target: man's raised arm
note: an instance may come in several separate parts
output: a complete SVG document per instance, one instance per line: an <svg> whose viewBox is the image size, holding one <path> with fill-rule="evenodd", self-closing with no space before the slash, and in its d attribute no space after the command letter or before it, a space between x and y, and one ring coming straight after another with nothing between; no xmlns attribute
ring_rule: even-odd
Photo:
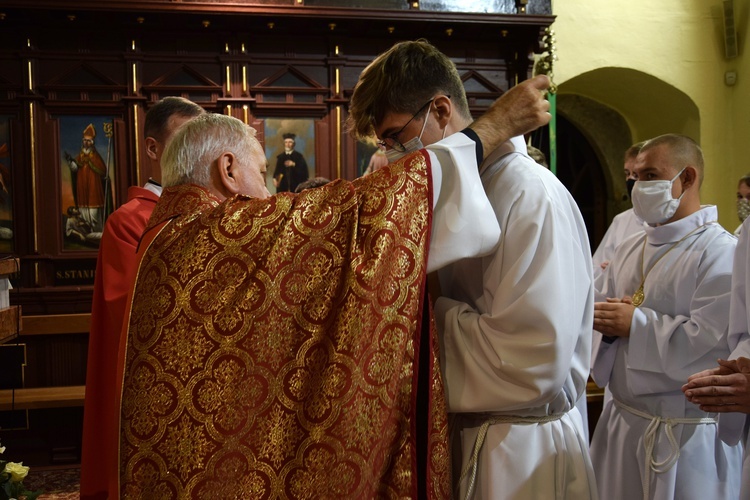
<svg viewBox="0 0 750 500"><path fill-rule="evenodd" d="M531 79L526 80L511 88L492 104L489 110L471 124L468 128L475 132L481 142L483 152L482 159L504 142L512 138L532 131L548 123L551 118L549 111L549 102L543 98L549 86L549 78L544 75L539 75Z"/></svg>

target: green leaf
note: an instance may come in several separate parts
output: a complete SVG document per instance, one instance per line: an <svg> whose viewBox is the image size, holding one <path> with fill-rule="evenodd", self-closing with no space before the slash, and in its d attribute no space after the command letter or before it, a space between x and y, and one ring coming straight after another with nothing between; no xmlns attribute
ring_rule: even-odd
<svg viewBox="0 0 750 500"><path fill-rule="evenodd" d="M21 495L25 496L26 500L36 500L38 496L42 494L45 491L41 490L33 492L26 490L21 493Z"/></svg>

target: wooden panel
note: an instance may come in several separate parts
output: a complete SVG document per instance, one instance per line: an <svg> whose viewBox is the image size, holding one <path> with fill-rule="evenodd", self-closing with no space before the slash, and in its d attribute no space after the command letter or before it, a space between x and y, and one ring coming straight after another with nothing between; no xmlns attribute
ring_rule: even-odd
<svg viewBox="0 0 750 500"><path fill-rule="evenodd" d="M14 410L70 407L83 406L85 395L85 386L81 385L79 386L53 387L47 388L30 388L0 391L0 411Z"/></svg>
<svg viewBox="0 0 750 500"><path fill-rule="evenodd" d="M19 272L20 267L20 260L17 258L5 258L0 260L0 276L5 276L13 274Z"/></svg>
<svg viewBox="0 0 750 500"><path fill-rule="evenodd" d="M12 306L2 310L0 310L0 344L14 338L18 334L21 327L21 320L19 317L21 310L21 306Z"/></svg>
<svg viewBox="0 0 750 500"><path fill-rule="evenodd" d="M89 333L91 313L81 313L79 314L40 315L36 316L26 316L22 317L23 327L21 332L21 336L60 334L83 333Z"/></svg>
<svg viewBox="0 0 750 500"><path fill-rule="evenodd" d="M13 127L8 150L12 153L14 234L14 254L20 256L22 271L10 300L27 314L81 313L90 310L95 257L94 248L79 248L64 243L67 166L60 152L71 148L63 118L82 116L112 116L115 130L112 154L115 176L115 202L123 202L128 184L141 183L149 173L141 138L144 114L149 105L167 95L184 95L210 111L224 112L230 104L234 115L256 124L267 118L311 118L316 120L316 173L332 178L340 175L350 180L358 175L356 145L337 124L337 109L345 119L347 101L361 71L374 57L400 40L426 38L453 59L462 75L472 72L471 112L477 114L510 85L529 76L530 53L538 49L541 31L555 20L551 15L516 15L516 0L503 0L509 7L500 14L387 9L385 3L366 0L379 8L351 8L356 2L332 0L333 4L293 5L287 0L248 0L171 2L164 0L107 1L89 0L4 0L0 25L0 108ZM22 335L35 335L86 332L89 328L61 321L62 331L28 325ZM545 14L530 3L550 0L529 0L529 12ZM480 80L491 82L490 87L474 83Z"/></svg>

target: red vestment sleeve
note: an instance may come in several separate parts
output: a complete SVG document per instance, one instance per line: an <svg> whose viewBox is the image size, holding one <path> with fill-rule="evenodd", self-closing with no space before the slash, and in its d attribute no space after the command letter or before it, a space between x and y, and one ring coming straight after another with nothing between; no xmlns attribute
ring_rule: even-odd
<svg viewBox="0 0 750 500"><path fill-rule="evenodd" d="M120 335L124 322L124 313L127 295L133 285L137 263L136 256L136 246L159 196L145 189L136 187L129 189L129 201L109 217L102 237L97 261L88 348L86 388L81 463L81 499L107 498L107 465L117 461L116 449L103 437L118 427L118 422L112 418L117 412L116 362L118 355Z"/></svg>

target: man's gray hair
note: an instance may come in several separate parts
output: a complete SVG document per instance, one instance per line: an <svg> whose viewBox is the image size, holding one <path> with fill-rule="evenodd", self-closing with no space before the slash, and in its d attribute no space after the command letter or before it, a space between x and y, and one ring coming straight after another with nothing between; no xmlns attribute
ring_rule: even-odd
<svg viewBox="0 0 750 500"><path fill-rule="evenodd" d="M247 159L252 152L254 146L260 147L255 138L256 131L236 118L220 114L206 113L187 122L179 128L167 145L161 161L163 186L167 187L191 183L206 187L211 187L211 171L213 163L225 152L230 152L238 157Z"/></svg>

